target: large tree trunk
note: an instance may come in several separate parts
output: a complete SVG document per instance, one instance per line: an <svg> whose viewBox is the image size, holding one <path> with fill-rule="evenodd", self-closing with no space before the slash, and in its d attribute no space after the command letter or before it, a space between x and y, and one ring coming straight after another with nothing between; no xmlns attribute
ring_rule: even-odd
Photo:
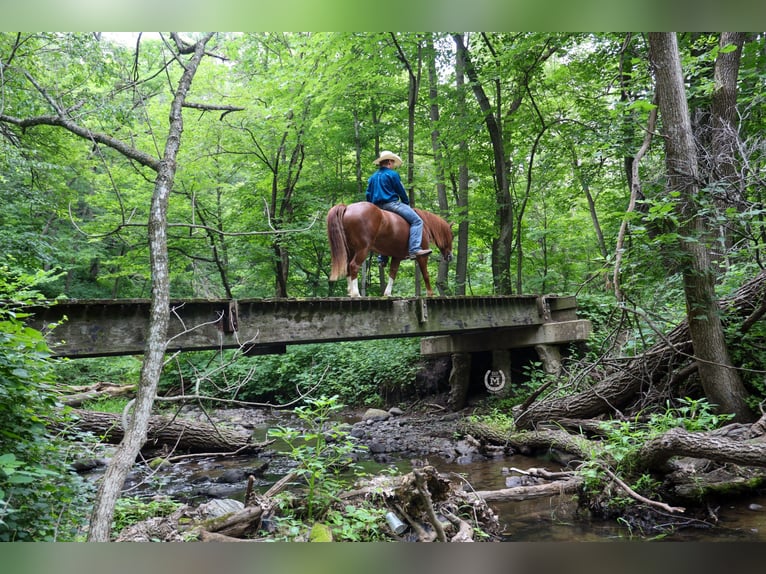
<svg viewBox="0 0 766 574"><path fill-rule="evenodd" d="M677 210L682 222L679 239L679 249L684 254L681 262L689 328L700 378L706 397L721 412L734 414L738 421L754 420L745 400L747 394L736 370L731 364L725 340L715 293L716 274L710 260L710 243L711 233L697 198L700 193L696 149L689 116L677 43L675 33L650 33L649 38L651 60L655 71L657 91L665 145L668 192L680 192Z"/></svg>
<svg viewBox="0 0 766 574"><path fill-rule="evenodd" d="M415 142L415 121L422 74L422 42L416 38L416 46L417 58L414 68L398 40L396 33L391 32L390 35L399 55L399 59L402 63L408 75L408 96L407 100L408 118L406 187L411 207L416 207L417 201L415 186L414 164ZM416 265L415 270L415 287L416 295L420 296L421 284L421 273Z"/></svg>
<svg viewBox="0 0 766 574"><path fill-rule="evenodd" d="M175 92L170 112L170 124L162 161L159 165L152 198L148 233L152 283L149 331L146 344L138 391L128 428L105 473L96 496L88 531L88 541L109 541L115 504L120 495L125 479L146 439L151 413L164 360L170 311L169 296L169 277L167 243L167 206L176 171L176 160L183 128L182 107L199 64L205 54L205 46L214 34L208 34L194 45L192 57L184 63L185 68ZM174 35L180 52L189 52L189 47Z"/></svg>
<svg viewBox="0 0 766 574"><path fill-rule="evenodd" d="M664 380L677 368L687 362L692 349L687 320L685 320L644 353L639 356L625 359L621 368L590 388L573 395L542 401L531 405L527 410L516 415L515 420L518 428L532 428L541 422L563 418L592 418L603 414L612 415L634 402L639 394ZM740 288L734 297L722 301L719 308L731 313L733 317L744 318L739 333L744 334L752 323L760 319L766 312L766 272L762 272Z"/></svg>
<svg viewBox="0 0 766 574"><path fill-rule="evenodd" d="M456 194L457 200L458 229L457 234L457 255L455 267L455 295L462 296L466 294L466 290L468 263L468 251L469 213L468 202L469 178L467 162L468 158L468 143L463 137L458 144L458 177ZM466 104L464 73L465 64L463 52L458 51L456 55L455 68L456 95L459 113L465 116Z"/></svg>
<svg viewBox="0 0 766 574"><path fill-rule="evenodd" d="M436 67L436 51L433 41L433 35L428 35L426 42L429 84L430 118L432 124L431 139L436 175L436 186L439 205L439 213L444 219L449 220L449 207L446 189L444 159L442 151L441 135L439 128L440 112L438 98L438 88L439 82ZM448 277L449 263L444 258L440 259L436 284L439 294L443 296L448 293Z"/></svg>
<svg viewBox="0 0 766 574"><path fill-rule="evenodd" d="M514 234L514 217L512 199L510 193L508 174L507 155L505 151L501 124L479 79L477 71L470 57L462 34L453 34L453 39L456 45L458 56L464 64L465 72L469 79L477 102L483 114L493 152L498 235L493 241L492 254L492 263L494 287L497 294L503 295L512 293L512 283L510 273L510 265Z"/></svg>

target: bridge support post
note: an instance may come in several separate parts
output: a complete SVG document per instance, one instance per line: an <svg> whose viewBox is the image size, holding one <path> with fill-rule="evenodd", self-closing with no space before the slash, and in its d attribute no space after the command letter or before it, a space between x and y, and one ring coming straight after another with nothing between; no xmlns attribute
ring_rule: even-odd
<svg viewBox="0 0 766 574"><path fill-rule="evenodd" d="M543 344L539 344L534 347L543 365L544 371L548 374L558 376L561 372L562 367L560 350L557 345Z"/></svg>
<svg viewBox="0 0 766 574"><path fill-rule="evenodd" d="M451 353L452 367L449 377L449 383L450 389L448 399L448 406L453 411L457 411L463 408L466 404L470 382L471 364L471 353Z"/></svg>
<svg viewBox="0 0 766 574"><path fill-rule="evenodd" d="M510 350L494 350L492 353L492 373L501 378L502 386L494 390L489 386L487 387L490 392L501 398L509 397L511 390L511 354Z"/></svg>

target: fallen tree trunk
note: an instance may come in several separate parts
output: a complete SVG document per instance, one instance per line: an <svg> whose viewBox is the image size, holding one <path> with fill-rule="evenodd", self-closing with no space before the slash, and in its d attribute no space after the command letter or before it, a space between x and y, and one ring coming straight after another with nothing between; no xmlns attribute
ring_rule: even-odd
<svg viewBox="0 0 766 574"><path fill-rule="evenodd" d="M63 396L61 402L66 405L74 407L81 406L84 402L101 398L122 396L135 393L136 388L135 385L117 385L109 383L96 383L96 384L85 388L75 393Z"/></svg>
<svg viewBox="0 0 766 574"><path fill-rule="evenodd" d="M582 483L582 479L575 477L565 480L559 480L544 484L512 487L508 488L493 490L484 490L468 493L469 498L473 497L477 497L487 502L498 502L521 501L537 498L555 496L576 492Z"/></svg>
<svg viewBox="0 0 766 574"><path fill-rule="evenodd" d="M533 404L523 412L515 413L515 423L518 428L533 428L539 423L564 417L593 418L603 414L611 415L627 406L643 391L665 379L673 370L689 360L693 350L687 324L685 320L642 355L626 359L620 369L593 386L579 393L564 397L547 399ZM742 333L752 324L754 318L760 318L764 312L766 273L762 272L741 287L733 297L720 302L719 306L724 310L731 311L737 316L745 319L741 328Z"/></svg>
<svg viewBox="0 0 766 574"><path fill-rule="evenodd" d="M211 519L203 522L201 531L199 537L204 540L205 533L214 533L228 537L237 538L242 538L257 531L261 523L261 518L265 510L260 506L250 506L238 512ZM208 542L212 539L208 538Z"/></svg>
<svg viewBox="0 0 766 574"><path fill-rule="evenodd" d="M717 436L709 432L690 432L680 428L674 428L644 444L635 459L635 468L649 470L658 469L673 456L684 456L698 458L705 458L720 463L727 462L747 466L766 467L766 444L762 440L750 441L733 440L728 438Z"/></svg>
<svg viewBox="0 0 766 574"><path fill-rule="evenodd" d="M162 449L197 453L204 452L252 452L263 448L264 443L253 443L251 433L208 423L195 422L181 419L155 415L150 418L147 439L143 449ZM116 444L122 440L124 433L120 416L116 414L84 410L73 410L76 420L75 426L78 431L91 432L105 441Z"/></svg>
<svg viewBox="0 0 766 574"><path fill-rule="evenodd" d="M573 454L578 458L584 460L591 457L595 445L583 437L571 434L562 430L555 430L543 429L535 431L502 432L488 424L466 419L459 424L459 431L464 434L468 434L481 442L488 442L499 445L510 446L518 452L548 450L552 448Z"/></svg>

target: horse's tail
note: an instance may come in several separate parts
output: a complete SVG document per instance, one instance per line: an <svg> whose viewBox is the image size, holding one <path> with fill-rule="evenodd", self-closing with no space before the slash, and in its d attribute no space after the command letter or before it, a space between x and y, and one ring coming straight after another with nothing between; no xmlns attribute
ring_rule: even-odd
<svg viewBox="0 0 766 574"><path fill-rule="evenodd" d="M343 223L343 216L346 210L346 205L342 204L338 204L331 208L327 216L327 232L330 246L331 258L331 272L329 278L330 281L335 281L347 275L348 259L348 251L346 238Z"/></svg>

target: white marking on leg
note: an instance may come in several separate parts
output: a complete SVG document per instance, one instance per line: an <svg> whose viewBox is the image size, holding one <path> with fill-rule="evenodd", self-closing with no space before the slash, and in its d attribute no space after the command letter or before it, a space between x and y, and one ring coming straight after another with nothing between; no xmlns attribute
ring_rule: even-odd
<svg viewBox="0 0 766 574"><path fill-rule="evenodd" d="M389 276L387 285L384 291L383 296L384 296L388 297L392 295L393 283L393 279Z"/></svg>
<svg viewBox="0 0 766 574"><path fill-rule="evenodd" d="M347 277L348 288L347 290L349 297L360 297L360 293L358 289L358 280L353 278L353 280L349 277Z"/></svg>

